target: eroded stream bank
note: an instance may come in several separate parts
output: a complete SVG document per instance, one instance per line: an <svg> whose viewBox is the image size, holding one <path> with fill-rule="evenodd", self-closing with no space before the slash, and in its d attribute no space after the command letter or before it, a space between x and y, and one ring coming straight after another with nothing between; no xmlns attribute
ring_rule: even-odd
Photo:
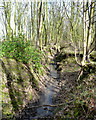
<svg viewBox="0 0 96 120"><path fill-rule="evenodd" d="M52 108L53 102L53 97L55 97L60 90L60 86L59 82L60 76L60 71L57 71L57 63L53 61L53 62L49 64L50 68L50 72L47 76L47 78L44 82L44 84L46 87L45 86L44 91L40 96L40 97L37 102L33 103L29 103L28 108L26 106L26 108L22 113L21 117L17 118L17 120L21 119L24 120L40 119L45 118L49 118L51 117L52 119L53 113L53 106ZM34 109L33 107L34 105Z"/></svg>
<svg viewBox="0 0 96 120"><path fill-rule="evenodd" d="M45 72L47 73L43 76L42 77L42 84L44 85L39 85L41 88L35 92L32 89L31 95L35 94L38 92L39 97L35 97L38 98L33 101L31 99L26 105L21 112L21 116L20 113L17 119L17 116L13 119L10 120L27 120L38 119L43 120L41 119L54 120L62 120L62 117L65 118L73 117L74 119L76 112L79 111L77 112L81 111L79 109L80 107L75 106L75 104L76 100L81 93L81 89L83 93L84 92L83 89L78 87L77 80L79 74L80 68L76 63L74 59L74 57L69 57L65 59L61 58L63 59L60 61L58 60L54 61L56 62L52 61L49 66L50 66L49 71L51 72ZM93 82L92 84L96 86L96 75L94 74L90 74L91 77L87 78L84 79L89 80L89 78L92 78ZM82 87L85 86L84 89L85 91L86 90L88 86L82 82L83 83L80 83ZM84 116L86 115L82 115L82 114L83 109L80 113L80 115ZM24 70L22 73L26 70L24 68ZM42 91L41 93L41 89L42 87ZM58 105L63 104L60 106ZM78 104L78 103L76 104L77 106ZM2 120L7 120L5 119L4 119ZM58 119L56 118L59 117ZM74 114L72 114L73 112ZM71 115L75 115L73 116ZM77 115L76 117L78 117ZM28 85L29 87L29 84Z"/></svg>
<svg viewBox="0 0 96 120"><path fill-rule="evenodd" d="M58 103L59 104L65 103L65 98L66 94L71 88L72 84L76 85L75 84L75 80L76 80L78 75L76 71L78 70L78 69L77 65L75 70L74 67L75 69L75 63L71 63L72 62L72 58L71 57L71 62L70 62L70 58L68 58L67 61L61 62L57 59L58 60L54 59L49 65L50 66L49 70L50 68L50 72L48 75L47 73L44 80L43 78L43 83L45 87L43 89L43 94L41 94L39 99L34 103L29 103L29 105L24 109L22 113L23 113L20 118L22 119L16 119L19 120L25 120L40 119L42 120L42 118L45 119L54 119L55 113L54 115L54 110L56 114L57 110ZM60 68L63 64L64 64L64 67ZM53 107L55 105L57 105L57 106ZM60 114L59 116L61 116ZM73 60L74 62L74 59ZM62 91L63 90L65 91Z"/></svg>

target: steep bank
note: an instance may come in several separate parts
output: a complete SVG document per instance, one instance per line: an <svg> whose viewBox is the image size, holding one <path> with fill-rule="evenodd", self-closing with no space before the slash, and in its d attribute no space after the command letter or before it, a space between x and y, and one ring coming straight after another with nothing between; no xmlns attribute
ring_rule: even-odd
<svg viewBox="0 0 96 120"><path fill-rule="evenodd" d="M53 101L53 97L55 97L59 91L60 91L61 87L59 83L59 72L58 74L57 70L54 69L54 66L56 66L56 64L52 63L48 66L50 66L50 73L47 72L47 74L43 76L42 75L42 79L44 86L41 86L42 90L42 93L39 93L40 97L36 102L34 102L30 101L28 105L27 103L26 106L23 110L20 116L19 115L17 119L16 117L16 120L20 120L27 119L25 120L40 119L49 119L50 117L50 120L53 116L53 105L54 107Z"/></svg>
<svg viewBox="0 0 96 120"><path fill-rule="evenodd" d="M13 59L3 58L1 59L0 60L0 73L2 78L1 85L1 92L0 90L2 97L1 95L2 101L1 100L2 108L2 120L7 119L20 119L26 117L29 119L27 115L27 113L30 114L30 118L37 116L39 116L40 117L41 110L42 111L46 113L43 113L41 117L44 116L49 115L52 113L51 108L50 107L44 107L42 110L42 107L38 109L33 108L29 108L32 106L45 105L47 104L52 105L52 102L53 94L55 95L59 89L58 82L56 78L58 77L57 72L54 68L53 65L54 67L53 62L51 65L50 63L49 72L47 71L46 70L44 76L41 75L39 78L39 81L35 79L33 75L31 69L30 71L29 66L15 60ZM48 110L49 112L47 115ZM50 110L47 109L49 109L50 108Z"/></svg>
<svg viewBox="0 0 96 120"><path fill-rule="evenodd" d="M27 67L26 65L25 65L21 62L19 62L13 59L3 58L1 59L0 60L0 75L2 75L1 88L0 93L2 100L0 104L2 104L2 114L3 118L10 117L14 115L14 114L18 114L25 106L30 100L32 100L34 101L39 98L38 91L37 93L38 87L36 86L37 82L34 78L31 72Z"/></svg>

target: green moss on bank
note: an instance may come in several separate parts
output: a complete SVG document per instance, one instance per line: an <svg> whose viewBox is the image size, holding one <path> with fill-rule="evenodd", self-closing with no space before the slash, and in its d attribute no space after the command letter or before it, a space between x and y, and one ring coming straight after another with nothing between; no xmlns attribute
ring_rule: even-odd
<svg viewBox="0 0 96 120"><path fill-rule="evenodd" d="M33 76L29 69L28 69L26 65L25 66L22 62L18 62L15 60L13 59L4 58L0 59L0 73L2 76L1 87L0 92L0 96L2 99L1 103L0 104L2 104L2 108L3 118L10 117L11 117L15 114L21 111L29 101L33 99L32 90L33 92L33 87L36 81Z"/></svg>

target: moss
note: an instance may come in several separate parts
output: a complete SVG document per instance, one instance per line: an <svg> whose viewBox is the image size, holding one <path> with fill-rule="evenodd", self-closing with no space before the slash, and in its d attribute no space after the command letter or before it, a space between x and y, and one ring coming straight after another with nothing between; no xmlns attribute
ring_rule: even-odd
<svg viewBox="0 0 96 120"><path fill-rule="evenodd" d="M37 87L38 87L38 81L34 79L33 81L32 88Z"/></svg>
<svg viewBox="0 0 96 120"><path fill-rule="evenodd" d="M32 93L29 97L30 100L32 100Z"/></svg>
<svg viewBox="0 0 96 120"><path fill-rule="evenodd" d="M9 114L12 115L13 113L11 104L9 103L2 102L2 112L4 116L5 114L5 116Z"/></svg>
<svg viewBox="0 0 96 120"><path fill-rule="evenodd" d="M7 86L5 84L2 84L2 89L3 89Z"/></svg>
<svg viewBox="0 0 96 120"><path fill-rule="evenodd" d="M3 116L8 117L7 115L9 114L9 116L13 115L13 112L17 112L21 110L25 104L26 98L27 100L28 101L32 100L32 96L31 94L32 90L32 86L37 87L38 83L34 78L33 80L33 76L30 70L28 70L27 65L26 67L23 63L19 62L18 62L13 59L2 58L1 62L0 67L2 70L2 90L0 91L2 95L3 109ZM27 102L26 103L27 105Z"/></svg>

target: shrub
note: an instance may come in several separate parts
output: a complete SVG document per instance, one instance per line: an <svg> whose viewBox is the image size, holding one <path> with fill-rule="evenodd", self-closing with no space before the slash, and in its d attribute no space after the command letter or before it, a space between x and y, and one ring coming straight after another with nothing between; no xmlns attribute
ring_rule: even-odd
<svg viewBox="0 0 96 120"><path fill-rule="evenodd" d="M29 64L28 63L30 59L33 64L33 68L39 70L39 69L41 66L40 62L41 56L40 58L41 54L38 50L39 49L35 49L35 47L31 45L31 42L30 41L26 41L25 43L24 39L24 35L20 34L19 33L18 37L14 37L10 40L12 41L8 40L3 41L1 47L0 45L0 49L3 51L0 53L0 57L4 57L11 58L16 60L21 61L25 64Z"/></svg>

